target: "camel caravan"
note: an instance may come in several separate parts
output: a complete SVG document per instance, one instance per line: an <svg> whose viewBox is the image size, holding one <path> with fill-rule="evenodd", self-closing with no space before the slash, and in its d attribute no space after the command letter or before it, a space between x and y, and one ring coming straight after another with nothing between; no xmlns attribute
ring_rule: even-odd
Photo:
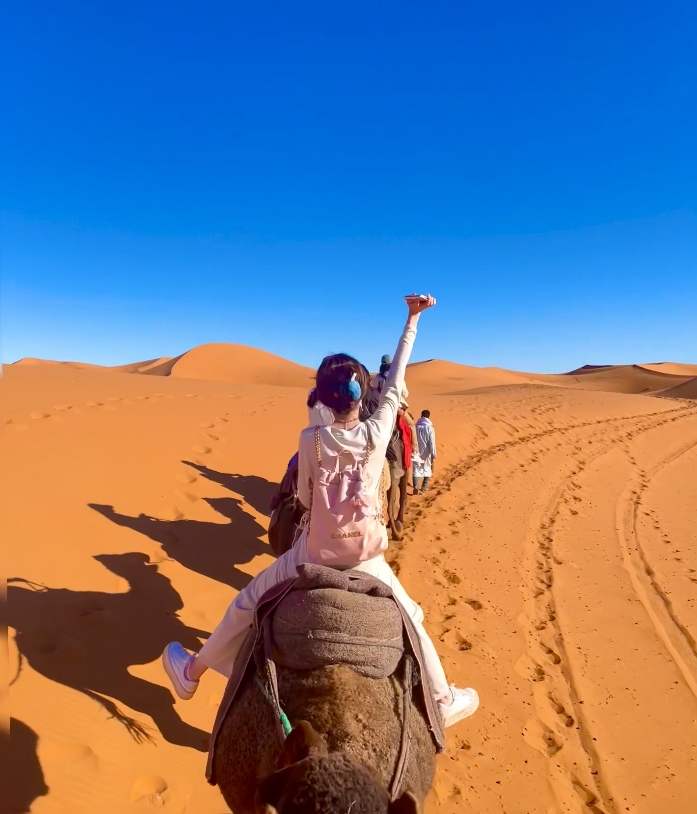
<svg viewBox="0 0 697 814"><path fill-rule="evenodd" d="M423 610L405 591L385 560L389 529L394 539L402 536L410 467L414 465L414 492L427 489L435 454L435 436L427 413L415 424L409 413L404 375L421 313L436 304L431 296L407 296L408 318L394 358L383 357L379 373L372 380L366 368L350 356L338 354L324 358L308 398L309 426L301 432L299 446L273 499L268 539L278 558L239 593L197 655L173 641L163 652L163 666L179 698L192 698L206 669L213 668L229 679L211 735L207 775L235 814L417 814L434 781L435 755L445 749L445 729L474 714L480 701L475 690L449 684L434 646L423 625Z"/></svg>

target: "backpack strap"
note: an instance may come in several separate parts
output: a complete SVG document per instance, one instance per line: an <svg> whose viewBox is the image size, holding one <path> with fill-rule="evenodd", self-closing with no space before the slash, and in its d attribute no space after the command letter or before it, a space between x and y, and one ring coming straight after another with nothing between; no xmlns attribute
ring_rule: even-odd
<svg viewBox="0 0 697 814"><path fill-rule="evenodd" d="M317 463L321 468L321 461L322 463L321 455L320 430L319 426L316 426L314 435L315 439L315 447Z"/></svg>
<svg viewBox="0 0 697 814"><path fill-rule="evenodd" d="M367 466L369 460L370 454L374 451L374 447L370 430L369 426L366 424L367 439L367 443L365 452L361 463L363 467Z"/></svg>

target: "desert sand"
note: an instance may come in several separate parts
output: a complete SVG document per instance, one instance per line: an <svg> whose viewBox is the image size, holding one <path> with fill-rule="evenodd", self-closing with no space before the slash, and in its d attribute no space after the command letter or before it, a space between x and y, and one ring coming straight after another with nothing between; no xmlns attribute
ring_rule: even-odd
<svg viewBox="0 0 697 814"><path fill-rule="evenodd" d="M479 690L482 709L450 731L427 813L586 814L690 814L697 790L697 366L672 363L596 367L550 376L432 361L409 367L411 411L430 408L440 444L435 489L411 502L406 539L390 548L390 559L406 588L421 605L451 680ZM192 702L174 701L158 657L173 638L195 649L249 578L272 561L265 534L268 502L307 420L304 402L312 371L268 354L238 346L206 345L174 358L153 359L115 368L28 360L4 368L1 388L3 558L9 583L9 650L13 794L10 810L43 814L119 814L160 808L174 814L223 814L226 805L204 778L206 742L223 689L223 678L208 673Z"/></svg>

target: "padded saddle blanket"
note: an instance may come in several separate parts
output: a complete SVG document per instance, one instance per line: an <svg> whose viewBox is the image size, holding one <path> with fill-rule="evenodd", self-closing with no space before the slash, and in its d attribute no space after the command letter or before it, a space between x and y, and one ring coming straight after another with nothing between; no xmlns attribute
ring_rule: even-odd
<svg viewBox="0 0 697 814"><path fill-rule="evenodd" d="M424 659L417 633L409 616L393 595L389 585L360 571L342 571L318 565L305 564L298 567L298 576L274 587L263 596L256 610L254 623L240 651L220 705L211 736L206 775L210 783L215 784L212 767L218 733L250 665L261 648L276 664L300 671L318 668L328 664L347 664L361 674L375 678L385 678L395 673L405 652L412 656L419 679L414 694L424 712L438 753L444 751L444 735L430 680L424 668Z"/></svg>
<svg viewBox="0 0 697 814"><path fill-rule="evenodd" d="M404 653L402 617L394 600L386 596L371 596L367 602L365 595L337 588L296 588L286 595L272 616L271 623L273 649L272 658L276 664L296 670L316 669L329 664L346 664L367 677L384 678L394 674Z"/></svg>

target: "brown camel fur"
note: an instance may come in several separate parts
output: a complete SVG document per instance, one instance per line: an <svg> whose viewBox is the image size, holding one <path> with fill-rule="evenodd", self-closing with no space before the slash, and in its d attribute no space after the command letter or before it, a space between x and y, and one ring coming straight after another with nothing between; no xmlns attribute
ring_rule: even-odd
<svg viewBox="0 0 697 814"><path fill-rule="evenodd" d="M390 805L387 792L398 756L401 732L401 692L393 678L369 679L342 665L334 665L298 673L279 666L278 677L280 701L294 728L282 750L272 707L249 672L219 733L214 760L214 773L224 798L235 814L348 814L416 814L434 779L435 745L418 706L412 708L409 755L400 798Z"/></svg>

